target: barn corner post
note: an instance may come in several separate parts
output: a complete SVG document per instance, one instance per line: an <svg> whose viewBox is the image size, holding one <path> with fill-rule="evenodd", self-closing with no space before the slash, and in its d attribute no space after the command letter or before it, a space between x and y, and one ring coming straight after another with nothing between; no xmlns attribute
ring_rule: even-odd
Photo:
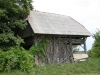
<svg viewBox="0 0 100 75"><path fill-rule="evenodd" d="M72 38L71 36L69 40L70 44L69 42L70 46L71 53L70 56L71 56L70 61L72 64L74 62L73 58L73 54L72 43Z"/></svg>
<svg viewBox="0 0 100 75"><path fill-rule="evenodd" d="M35 64L38 65L38 60L37 62L38 58L38 55L35 55L34 59L35 57ZM37 46L37 40L36 39L38 38L34 37L34 41L33 39L34 43L34 45Z"/></svg>
<svg viewBox="0 0 100 75"><path fill-rule="evenodd" d="M34 56L35 60L35 64L38 65L42 65L42 61L41 60L39 57L39 53L35 54L35 58ZM34 45L37 46L38 44L42 39L40 35L37 36L36 34L34 37L34 41L33 39L34 43Z"/></svg>
<svg viewBox="0 0 100 75"><path fill-rule="evenodd" d="M86 41L86 37L83 37L84 45L84 52L87 53Z"/></svg>
<svg viewBox="0 0 100 75"><path fill-rule="evenodd" d="M55 45L55 35L53 38L53 53L52 64L56 63L55 62L55 48L56 50Z"/></svg>

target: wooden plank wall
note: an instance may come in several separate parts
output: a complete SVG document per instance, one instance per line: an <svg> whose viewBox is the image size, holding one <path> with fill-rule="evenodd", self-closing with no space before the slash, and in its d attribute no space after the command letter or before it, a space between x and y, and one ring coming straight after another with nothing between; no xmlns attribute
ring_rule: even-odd
<svg viewBox="0 0 100 75"><path fill-rule="evenodd" d="M55 64L59 63L57 64L62 63L68 63L72 62L73 58L73 55L72 57L73 53L72 55L72 50L71 46L72 48L72 43L68 42L71 40L67 38L62 38L58 37L60 38L54 37L49 37L48 42L49 40L49 45L45 48L46 56L46 62L51 64Z"/></svg>

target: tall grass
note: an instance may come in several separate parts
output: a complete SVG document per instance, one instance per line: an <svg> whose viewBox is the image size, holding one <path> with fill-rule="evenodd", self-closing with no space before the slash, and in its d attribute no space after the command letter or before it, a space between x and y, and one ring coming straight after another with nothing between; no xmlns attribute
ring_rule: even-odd
<svg viewBox="0 0 100 75"><path fill-rule="evenodd" d="M41 66L37 66L32 70L31 75L100 75L100 59L98 58L89 58L88 62L80 62L69 64L64 64L50 65ZM0 75L27 75L29 74L21 71L16 70L18 71L14 70L16 71L14 71L7 73L6 72L0 73Z"/></svg>
<svg viewBox="0 0 100 75"><path fill-rule="evenodd" d="M90 58L88 62L82 62L70 64L68 64L54 65L55 66L51 65L52 66L49 65L41 67L40 65L40 67L36 67L35 71L35 75L75 75L76 74L77 75L89 73L100 73L100 59L96 58Z"/></svg>

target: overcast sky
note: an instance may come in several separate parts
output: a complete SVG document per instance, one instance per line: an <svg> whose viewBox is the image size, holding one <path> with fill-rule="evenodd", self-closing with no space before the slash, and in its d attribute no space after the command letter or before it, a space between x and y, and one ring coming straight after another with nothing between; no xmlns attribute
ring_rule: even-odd
<svg viewBox="0 0 100 75"><path fill-rule="evenodd" d="M37 9L35 10L46 12L59 14L63 15L70 16L80 23L85 26L85 28L91 32L91 34L95 33L95 32L97 28L100 29L100 0L34 0L33 7L34 5L34 9ZM87 39L87 49L90 49L92 45L93 41L93 38L91 37Z"/></svg>

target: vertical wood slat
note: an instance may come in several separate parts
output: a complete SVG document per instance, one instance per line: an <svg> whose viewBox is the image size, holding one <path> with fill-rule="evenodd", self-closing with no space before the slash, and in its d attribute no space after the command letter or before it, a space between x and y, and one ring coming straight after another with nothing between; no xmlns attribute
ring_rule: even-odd
<svg viewBox="0 0 100 75"><path fill-rule="evenodd" d="M70 40L69 45L70 43L70 51L71 55L70 62L73 63L73 55L72 44L72 38L70 36L69 42Z"/></svg>
<svg viewBox="0 0 100 75"><path fill-rule="evenodd" d="M38 65L39 65L38 62L38 55L35 55L35 64ZM36 41L37 38L35 36L34 41L34 45L37 46L37 39Z"/></svg>
<svg viewBox="0 0 100 75"><path fill-rule="evenodd" d="M52 55L53 53L52 59L54 60L52 62L54 65L55 61L55 35L53 38L53 51Z"/></svg>

